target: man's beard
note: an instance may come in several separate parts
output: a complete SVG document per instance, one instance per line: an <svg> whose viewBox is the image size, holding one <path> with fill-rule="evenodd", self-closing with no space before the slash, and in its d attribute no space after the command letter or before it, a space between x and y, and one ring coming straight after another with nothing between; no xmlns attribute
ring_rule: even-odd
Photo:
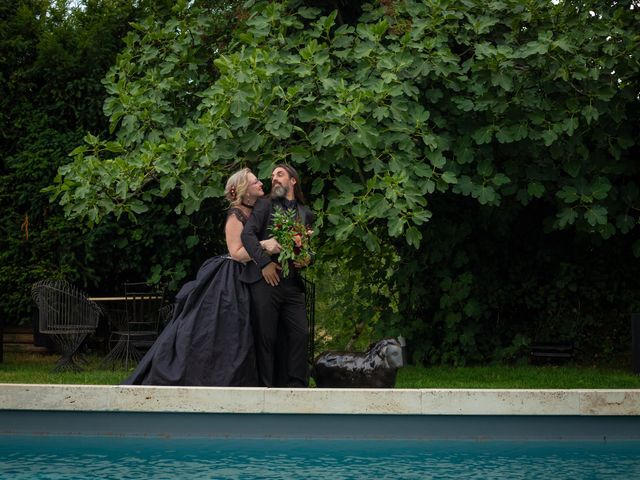
<svg viewBox="0 0 640 480"><path fill-rule="evenodd" d="M272 187L272 194L276 197L281 198L285 198L288 193L288 189L282 185L279 184Z"/></svg>

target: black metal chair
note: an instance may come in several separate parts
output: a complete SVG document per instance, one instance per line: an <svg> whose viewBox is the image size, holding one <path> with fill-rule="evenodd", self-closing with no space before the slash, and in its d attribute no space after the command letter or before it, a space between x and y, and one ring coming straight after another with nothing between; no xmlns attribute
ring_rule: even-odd
<svg viewBox="0 0 640 480"><path fill-rule="evenodd" d="M164 288L143 282L124 283L125 293L125 316L119 320L114 318L109 342L110 346L115 344L102 361L102 366L113 365L120 362L124 364L125 369L129 369L129 363L137 364L141 359L147 349L154 343L166 321L167 307L164 303Z"/></svg>
<svg viewBox="0 0 640 480"><path fill-rule="evenodd" d="M162 306L159 311L159 331L161 332L170 322L172 320L175 306L173 303L169 303Z"/></svg>
<svg viewBox="0 0 640 480"><path fill-rule="evenodd" d="M60 371L67 370L80 371L81 367L77 363L83 361L79 354L79 350L86 337L95 332L102 312L99 306L95 302L88 300L84 292L63 280L44 280L35 283L32 287L31 295L38 308L39 315L38 324L41 333L50 335L56 348L62 355L53 371Z"/></svg>

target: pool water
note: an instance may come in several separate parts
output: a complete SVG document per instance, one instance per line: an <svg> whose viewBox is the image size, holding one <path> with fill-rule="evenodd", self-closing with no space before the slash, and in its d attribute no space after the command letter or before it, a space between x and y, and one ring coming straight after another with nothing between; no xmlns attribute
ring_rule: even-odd
<svg viewBox="0 0 640 480"><path fill-rule="evenodd" d="M590 479L640 478L640 441L510 441L434 440L416 441L394 440L356 440L208 439L129 437L37 436L0 436L0 479L156 478L161 479L297 479L423 479L438 478L515 479L519 478Z"/></svg>

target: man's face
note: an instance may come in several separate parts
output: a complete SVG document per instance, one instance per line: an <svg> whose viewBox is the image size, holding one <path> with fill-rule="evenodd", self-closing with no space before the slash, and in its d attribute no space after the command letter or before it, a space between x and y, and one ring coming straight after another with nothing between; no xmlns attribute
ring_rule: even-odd
<svg viewBox="0 0 640 480"><path fill-rule="evenodd" d="M292 194L296 182L295 178L291 177L285 169L281 167L277 167L272 173L271 179L272 181L272 192L275 196L280 197L290 197L290 194Z"/></svg>

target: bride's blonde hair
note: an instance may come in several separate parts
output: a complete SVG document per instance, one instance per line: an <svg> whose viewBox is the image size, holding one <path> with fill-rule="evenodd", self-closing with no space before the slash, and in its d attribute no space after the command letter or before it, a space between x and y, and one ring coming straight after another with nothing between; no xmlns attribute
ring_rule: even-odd
<svg viewBox="0 0 640 480"><path fill-rule="evenodd" d="M234 173L228 180L225 187L225 198L230 202L230 206L236 206L241 204L249 186L248 176L251 172L250 168L246 168Z"/></svg>

